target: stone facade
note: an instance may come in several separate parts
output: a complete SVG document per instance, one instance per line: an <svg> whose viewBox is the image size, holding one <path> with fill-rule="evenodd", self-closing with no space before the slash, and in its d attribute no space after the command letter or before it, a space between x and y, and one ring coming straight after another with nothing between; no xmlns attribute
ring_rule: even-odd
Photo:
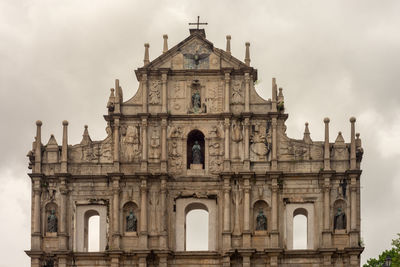
<svg viewBox="0 0 400 267"><path fill-rule="evenodd" d="M52 136L46 145L42 144L41 121L37 121L37 131L33 148L28 154L32 171L29 175L32 181L32 219L31 250L25 252L31 257L31 266L110 266L114 267L135 266L225 266L359 266L362 249L360 245L360 164L363 152L359 135L355 133L355 118L350 118L351 134L350 143L345 143L340 132L334 144L329 142L329 118L325 119L325 141L312 141L307 123L302 141L286 136L284 96L281 88L272 79L272 99L264 100L256 92L257 70L250 66L250 44L247 43L244 63L231 55L229 35L226 50L217 49L206 39L204 30L194 29L188 38L169 50L165 34L163 55L149 62L149 44L145 45L144 66L135 71L140 86L135 96L127 100L123 99L122 89L117 79L107 104L108 114L104 116L107 123L107 137L100 141L92 141L86 125L81 143L74 145L68 144L67 132L68 122L64 120L62 146ZM203 209L209 213L209 230L208 251L185 251L185 226L186 214L193 209ZM299 214L307 216L307 249L293 249L293 217ZM100 216L100 252L88 252L88 219L95 214Z"/></svg>

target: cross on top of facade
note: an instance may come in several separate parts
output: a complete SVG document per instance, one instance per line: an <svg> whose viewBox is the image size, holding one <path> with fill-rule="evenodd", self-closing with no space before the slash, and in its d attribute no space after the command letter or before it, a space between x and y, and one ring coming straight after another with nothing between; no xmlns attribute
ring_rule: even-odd
<svg viewBox="0 0 400 267"><path fill-rule="evenodd" d="M208 25L208 23L200 23L200 16L197 16L197 22L193 23L189 23L189 25L197 25L197 30L199 30L199 25Z"/></svg>

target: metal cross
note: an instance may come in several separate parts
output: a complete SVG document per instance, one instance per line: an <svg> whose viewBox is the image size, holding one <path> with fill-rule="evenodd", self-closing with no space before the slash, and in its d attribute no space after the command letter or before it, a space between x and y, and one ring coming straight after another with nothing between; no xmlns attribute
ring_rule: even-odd
<svg viewBox="0 0 400 267"><path fill-rule="evenodd" d="M197 16L197 22L195 23L189 23L189 25L197 25L197 31L199 29L199 25L208 25L208 23L200 23L200 16Z"/></svg>

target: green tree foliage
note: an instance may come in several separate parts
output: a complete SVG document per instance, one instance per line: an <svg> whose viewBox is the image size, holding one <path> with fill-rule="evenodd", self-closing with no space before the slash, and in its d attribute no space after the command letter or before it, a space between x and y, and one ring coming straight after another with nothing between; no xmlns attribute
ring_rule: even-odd
<svg viewBox="0 0 400 267"><path fill-rule="evenodd" d="M363 265L363 267L382 267L388 255L392 258L392 262L391 267L400 267L400 233L398 233L398 238L392 240L392 247L390 250L386 250L381 253L377 259L373 258L369 259L366 264Z"/></svg>

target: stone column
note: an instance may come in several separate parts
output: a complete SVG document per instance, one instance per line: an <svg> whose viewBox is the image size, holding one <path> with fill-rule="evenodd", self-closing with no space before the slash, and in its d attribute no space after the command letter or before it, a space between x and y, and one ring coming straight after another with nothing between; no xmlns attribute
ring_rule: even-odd
<svg viewBox="0 0 400 267"><path fill-rule="evenodd" d="M357 207L357 174L351 173L350 176L350 193L351 201L350 205L351 209L350 220L350 247L358 247L358 241L359 241L357 225L357 212L358 214Z"/></svg>
<svg viewBox="0 0 400 267"><path fill-rule="evenodd" d="M113 200L113 250L119 250L120 248L120 241L121 233L119 227L120 229L120 200L119 196L120 192L120 183L119 185L120 177L115 175L112 179Z"/></svg>
<svg viewBox="0 0 400 267"><path fill-rule="evenodd" d="M247 252L246 255L243 255L243 265L241 266L246 267L251 267L250 255L247 255Z"/></svg>
<svg viewBox="0 0 400 267"><path fill-rule="evenodd" d="M58 235L59 237L59 251L68 250L68 239L67 218L67 196L68 192L67 183L67 178L65 177L60 177L60 187L59 185L60 193L60 210L59 227L59 231Z"/></svg>
<svg viewBox="0 0 400 267"><path fill-rule="evenodd" d="M330 154L329 137L329 122L330 122L329 118L325 118L324 120L325 126L325 134L324 151L324 169L325 171L330 170Z"/></svg>
<svg viewBox="0 0 400 267"><path fill-rule="evenodd" d="M225 133L225 137L224 135L225 140L224 161L224 171L229 171L230 169L230 127L230 120L229 118L225 118L224 127Z"/></svg>
<svg viewBox="0 0 400 267"><path fill-rule="evenodd" d="M42 123L39 119L36 123L37 127L36 137L35 146L35 163L33 171L33 173L41 173L41 153L41 129Z"/></svg>
<svg viewBox="0 0 400 267"><path fill-rule="evenodd" d="M139 240L141 249L147 249L147 235L148 233L147 226L147 182L146 177L141 177L141 187L140 189L141 193L140 214L140 231Z"/></svg>
<svg viewBox="0 0 400 267"><path fill-rule="evenodd" d="M41 177L39 176L33 176L32 179L33 202L32 204L33 208L32 215L33 213L33 221L32 223L33 227L33 231L31 235L31 250L41 250L41 215L40 217L41 211Z"/></svg>
<svg viewBox="0 0 400 267"><path fill-rule="evenodd" d="M230 182L230 176L228 175L224 175L223 177L224 185L223 189L224 195L224 207L223 228L223 247L224 251L228 251L231 247L231 211L230 213L231 207L231 202L230 193L231 189Z"/></svg>
<svg viewBox="0 0 400 267"><path fill-rule="evenodd" d="M120 266L119 262L120 264L120 252L111 252L109 256L110 256L110 263L111 263L110 267L118 267Z"/></svg>
<svg viewBox="0 0 400 267"><path fill-rule="evenodd" d="M119 172L119 151L120 147L119 142L119 119L115 119L114 122L114 156L113 154L114 170L115 172Z"/></svg>
<svg viewBox="0 0 400 267"><path fill-rule="evenodd" d="M230 69L229 71L225 71L225 105L224 112L228 113L229 112L230 112L230 79Z"/></svg>
<svg viewBox="0 0 400 267"><path fill-rule="evenodd" d="M168 245L167 220L167 202L166 204L167 198L166 200L167 194L167 177L168 176L165 175L161 176L161 184L160 189L161 187L160 196L160 213L161 211L160 218L160 230L161 234L159 242L159 245L161 249L168 249Z"/></svg>
<svg viewBox="0 0 400 267"><path fill-rule="evenodd" d="M244 164L243 169L246 171L250 170L250 165L249 148L250 128L250 119L249 117L245 117L244 124L245 135L244 138Z"/></svg>
<svg viewBox="0 0 400 267"><path fill-rule="evenodd" d="M164 117L161 122L161 172L167 172L167 119L168 118Z"/></svg>
<svg viewBox="0 0 400 267"><path fill-rule="evenodd" d="M229 256L224 256L223 259L223 263L222 267L231 267L230 258Z"/></svg>
<svg viewBox="0 0 400 267"><path fill-rule="evenodd" d="M64 120L62 124L63 124L63 137L62 144L61 163L61 173L67 173L67 164L68 156L67 158L68 140L68 131L67 129L68 125L68 121Z"/></svg>
<svg viewBox="0 0 400 267"><path fill-rule="evenodd" d="M356 119L353 117L350 118L351 126L351 137L350 154L350 168L351 170L355 170L356 168L356 153L355 136L355 125Z"/></svg>
<svg viewBox="0 0 400 267"><path fill-rule="evenodd" d="M142 74L141 82L142 90L142 113L147 113L148 111L148 97L147 80L147 74Z"/></svg>
<svg viewBox="0 0 400 267"><path fill-rule="evenodd" d="M245 72L245 78L244 76L245 82L245 112L250 112L250 76L249 72Z"/></svg>
<svg viewBox="0 0 400 267"><path fill-rule="evenodd" d="M159 257L159 263L158 267L167 267L168 265L168 256L167 254L163 255L165 254L160 254L156 255Z"/></svg>
<svg viewBox="0 0 400 267"><path fill-rule="evenodd" d="M247 176L242 177L244 178L244 190L243 219L243 247L251 247L251 242L250 221L250 188L251 190L250 181L250 176L245 175Z"/></svg>
<svg viewBox="0 0 400 267"><path fill-rule="evenodd" d="M323 192L324 201L323 202L323 230L322 234L323 238L322 243L323 241L323 247L327 248L332 246L331 245L331 232L330 223L331 219L330 212L330 191L331 187L330 182L331 175L330 173L326 173L322 176L324 177Z"/></svg>
<svg viewBox="0 0 400 267"><path fill-rule="evenodd" d="M142 137L142 156L141 167L141 171L146 172L147 170L148 151L148 139L147 135L148 129L147 116L143 116L142 119L141 129Z"/></svg>
<svg viewBox="0 0 400 267"><path fill-rule="evenodd" d="M273 118L272 116L272 156L271 169L274 171L278 170L277 169L277 119L275 115Z"/></svg>
<svg viewBox="0 0 400 267"><path fill-rule="evenodd" d="M140 256L138 262L138 267L146 267L147 265L147 263L146 256Z"/></svg>
<svg viewBox="0 0 400 267"><path fill-rule="evenodd" d="M278 212L279 208L278 203L278 188L279 190L278 181L278 176L272 176L272 183L271 187L272 193L272 201L271 214L272 212L271 233L270 235L271 239L271 247L274 248L278 248L279 246L279 239L278 218Z"/></svg>
<svg viewBox="0 0 400 267"><path fill-rule="evenodd" d="M40 257L39 259L40 256L34 257L32 255L31 260L31 267L41 267L40 261Z"/></svg>
<svg viewBox="0 0 400 267"><path fill-rule="evenodd" d="M162 71L161 78L162 76L162 108L161 112L163 113L167 113L167 80L167 73L166 71Z"/></svg>

